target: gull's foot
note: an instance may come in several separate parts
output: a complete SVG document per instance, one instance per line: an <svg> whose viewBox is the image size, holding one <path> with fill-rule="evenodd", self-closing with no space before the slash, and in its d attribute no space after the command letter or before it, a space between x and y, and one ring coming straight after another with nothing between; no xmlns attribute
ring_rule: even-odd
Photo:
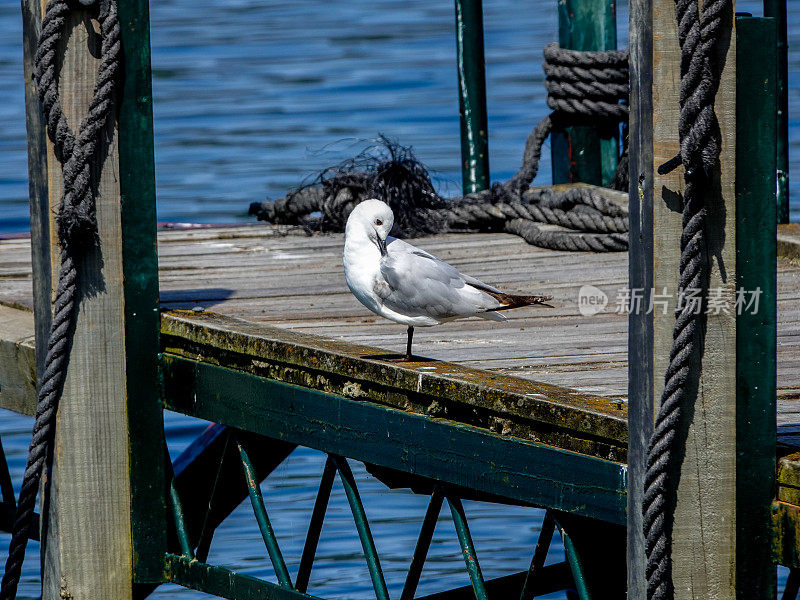
<svg viewBox="0 0 800 600"><path fill-rule="evenodd" d="M406 355L404 356L393 356L384 358L389 362L415 362L415 357L411 355Z"/></svg>

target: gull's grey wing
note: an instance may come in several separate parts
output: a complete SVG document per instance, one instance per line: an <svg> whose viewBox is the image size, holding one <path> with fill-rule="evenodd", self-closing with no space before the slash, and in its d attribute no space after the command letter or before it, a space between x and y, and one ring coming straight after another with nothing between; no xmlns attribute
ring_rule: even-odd
<svg viewBox="0 0 800 600"><path fill-rule="evenodd" d="M476 279L463 275L454 267L430 254L400 240L387 238L387 255L381 259L380 269L387 285L376 290L388 308L408 316L427 316L440 320L472 315L498 306L498 302L477 288L482 287L492 289Z"/></svg>

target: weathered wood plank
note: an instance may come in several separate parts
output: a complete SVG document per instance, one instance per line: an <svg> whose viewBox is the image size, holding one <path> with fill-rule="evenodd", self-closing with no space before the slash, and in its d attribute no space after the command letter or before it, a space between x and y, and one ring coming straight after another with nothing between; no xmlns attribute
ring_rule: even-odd
<svg viewBox="0 0 800 600"><path fill-rule="evenodd" d="M31 416L35 414L36 396L36 383L37 379L34 334L34 318L33 313L0 305L0 408Z"/></svg>
<svg viewBox="0 0 800 600"><path fill-rule="evenodd" d="M735 598L736 592L736 513L736 332L734 315L710 314L706 318L704 349L698 389L678 434L683 451L677 483L677 498L671 535L672 578L676 598ZM720 49L724 69L715 107L722 135L719 180L720 189L712 191L706 201L709 211L706 232L709 247L710 289L720 289L724 298L735 299L735 161L736 119L735 34ZM655 314L653 346L654 398L659 400L664 386L663 375L668 367L677 296L682 220L680 199L684 190L683 169L679 168L667 175L654 174L653 234L654 240L653 283L656 290L667 289L670 300L667 315ZM671 0L652 0L653 53L653 161L651 171L678 154L680 60L675 5ZM733 14L725 15L725 30L733 32Z"/></svg>
<svg viewBox="0 0 800 600"><path fill-rule="evenodd" d="M49 492L48 516L43 534L43 597L47 599L104 597L124 599L132 596L131 574L130 483L127 475L129 467L124 355L119 352L119 343L124 339L121 249L120 245L119 172L116 130L112 121L104 133L103 167L96 174L98 183L97 212L100 245L88 253L80 267L81 300L67 375L59 408ZM66 35L59 49L62 76L59 85L64 113L75 130L84 116L93 92L100 46L97 22L84 12L75 11L67 18ZM35 261L38 276L49 270L55 283L60 256L52 220L48 229L42 222L34 230ZM37 203L32 214L53 217L63 192L60 166L48 141L47 148L47 196L31 199ZM46 277L37 281L36 295L37 317L47 324L51 298L50 289L43 286ZM27 111L38 110L31 102ZM34 139L43 132L32 131ZM41 15L46 3L40 2ZM49 248L49 256L40 250Z"/></svg>
<svg viewBox="0 0 800 600"><path fill-rule="evenodd" d="M531 424L528 430L530 439L600 457L620 457L618 445L625 439L625 411L607 399L582 395L569 390L440 362L427 360L403 365L384 361L394 354L378 352L374 348L267 327L210 314L185 312L164 314L162 318L162 343L165 352L189 358L203 355L213 364L230 366L269 378L349 397L363 397L426 414L439 415L499 431L512 426L511 420Z"/></svg>
<svg viewBox="0 0 800 600"><path fill-rule="evenodd" d="M653 37L652 0L631 0L629 4L629 79L630 83L629 114L629 195L630 201L628 271L630 288L643 290L645 298L649 298L653 285L653 167L653 99L652 95ZM644 600L646 595L645 543L642 527L642 505L647 448L653 427L654 389L653 354L653 321L646 315L632 311L628 324L628 356L637 356L637 361L629 364L626 390L629 398L629 466L627 548L628 584L628 597L632 600Z"/></svg>
<svg viewBox="0 0 800 600"><path fill-rule="evenodd" d="M508 323L491 323L476 319L457 321L436 328L420 329L416 339L421 354L478 368L519 370L520 376L585 392L617 397L628 397L626 381L613 361L608 363L607 379L602 382L603 355L627 344L627 315L617 313L619 292L625 288L627 259L623 254L592 255L552 252L531 247L512 236L497 234L450 234L414 240L419 246L446 258L467 272L512 291L546 291L555 295L554 309L523 309L507 312ZM341 235L273 237L267 227L262 237L254 236L252 226L188 232L203 238L188 242L183 231L160 231L162 307L189 309L199 305L218 313L299 331L309 331L365 345L396 349L404 345L404 329L369 312L347 291L341 271ZM778 270L778 347L779 397L795 397L800 384L800 371L790 367L800 355L796 337L800 332L800 265L782 258ZM0 303L31 307L29 240L1 240L2 263L13 262L19 275L1 279ZM578 290L583 283L592 283L610 296L605 312L591 317L580 316L577 304ZM232 243L238 251L216 246L197 258L192 248ZM574 371L547 368L550 360L573 365ZM213 270L204 264L205 258L223 257ZM280 288L285 281L305 288L305 292ZM593 365L591 379L580 376L584 365ZM309 259L276 259L297 254L312 255ZM536 369L524 369L527 359L538 360ZM247 256L253 260L243 266L237 256ZM164 248L172 248L173 254L165 257ZM179 235L184 241L167 241ZM787 413L782 422L792 419Z"/></svg>

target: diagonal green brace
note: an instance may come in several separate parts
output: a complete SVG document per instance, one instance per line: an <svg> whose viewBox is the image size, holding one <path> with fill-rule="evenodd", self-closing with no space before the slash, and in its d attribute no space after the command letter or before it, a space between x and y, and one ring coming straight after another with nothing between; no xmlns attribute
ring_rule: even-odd
<svg viewBox="0 0 800 600"><path fill-rule="evenodd" d="M448 496L447 498L450 508L455 527L475 595L477 600L488 600L485 584L469 529L463 506L459 497Z"/></svg>
<svg viewBox="0 0 800 600"><path fill-rule="evenodd" d="M363 506L352 472L346 459L340 456L332 456L340 475L342 482L354 519L376 595L378 600L389 600L388 592L383 574L380 565L379 557L372 537L369 525Z"/></svg>
<svg viewBox="0 0 800 600"><path fill-rule="evenodd" d="M281 587L292 588L292 582L267 513L260 487L260 482L252 463L241 441L237 439L236 441L243 467L249 496L258 525Z"/></svg>

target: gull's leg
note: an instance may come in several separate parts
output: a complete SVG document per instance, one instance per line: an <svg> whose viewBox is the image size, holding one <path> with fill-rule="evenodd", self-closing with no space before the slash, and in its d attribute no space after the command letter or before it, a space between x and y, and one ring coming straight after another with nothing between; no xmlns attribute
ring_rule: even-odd
<svg viewBox="0 0 800 600"><path fill-rule="evenodd" d="M407 350L405 360L408 361L412 361L412 355L411 351L414 328L413 326L408 326L408 331Z"/></svg>

